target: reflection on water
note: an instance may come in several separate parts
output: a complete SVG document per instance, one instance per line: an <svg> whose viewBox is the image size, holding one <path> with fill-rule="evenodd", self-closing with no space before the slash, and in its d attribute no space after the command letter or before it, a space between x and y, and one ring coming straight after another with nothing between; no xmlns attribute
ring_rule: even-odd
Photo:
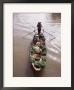
<svg viewBox="0 0 74 90"><path fill-rule="evenodd" d="M29 54L30 44L32 40L34 33L30 33L37 29L36 26L39 21L42 22L43 28L47 33L44 32L44 35L46 39L47 55L47 65L43 72L37 76L41 75L39 76L60 76L61 74L61 14L59 13L55 13L57 14L53 13L52 14L46 13L25 13L27 14L23 13L14 13L13 23L14 25L14 48L13 52L14 58L14 76L34 76L34 72L32 72L29 66L28 61ZM46 34L49 33L53 35ZM55 38L55 39L52 38L56 37Z"/></svg>

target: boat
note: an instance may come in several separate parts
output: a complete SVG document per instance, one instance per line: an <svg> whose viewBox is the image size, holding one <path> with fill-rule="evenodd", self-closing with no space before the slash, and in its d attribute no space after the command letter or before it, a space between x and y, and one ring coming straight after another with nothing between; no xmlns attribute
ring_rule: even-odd
<svg viewBox="0 0 74 90"><path fill-rule="evenodd" d="M46 65L46 58L47 50L46 49L45 38L43 34L44 33L39 33L41 34L35 34L33 37L32 43L31 43L30 56L30 61L32 66L35 71L41 71Z"/></svg>

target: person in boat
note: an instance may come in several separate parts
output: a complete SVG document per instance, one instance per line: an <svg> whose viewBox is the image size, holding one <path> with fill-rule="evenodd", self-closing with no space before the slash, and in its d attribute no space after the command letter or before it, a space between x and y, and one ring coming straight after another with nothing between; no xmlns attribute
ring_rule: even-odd
<svg viewBox="0 0 74 90"><path fill-rule="evenodd" d="M38 22L37 26L38 32L39 35L41 32L42 26L41 22Z"/></svg>

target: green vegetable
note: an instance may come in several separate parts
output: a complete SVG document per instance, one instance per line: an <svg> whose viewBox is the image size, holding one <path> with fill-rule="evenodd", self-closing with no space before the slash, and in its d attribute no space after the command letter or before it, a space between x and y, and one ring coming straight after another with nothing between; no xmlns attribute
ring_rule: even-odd
<svg viewBox="0 0 74 90"><path fill-rule="evenodd" d="M34 44L34 46L33 44L30 52L30 57L31 61L30 59L31 63L34 63L34 66L38 68L43 68L46 64L46 59L45 55L46 57L46 52L47 52L45 44L42 45L42 44L38 47L42 50L41 55L40 61L39 59L38 61L33 58L32 55L34 55L36 52L36 48L34 47L38 46ZM39 39L43 39L41 40L45 41L44 35L42 33L40 36L36 35L34 36L33 40L35 40L35 41Z"/></svg>

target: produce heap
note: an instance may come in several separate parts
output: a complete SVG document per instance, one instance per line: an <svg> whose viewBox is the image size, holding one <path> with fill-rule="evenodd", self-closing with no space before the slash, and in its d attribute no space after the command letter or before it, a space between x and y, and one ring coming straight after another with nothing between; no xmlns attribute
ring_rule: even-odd
<svg viewBox="0 0 74 90"><path fill-rule="evenodd" d="M36 68L43 68L46 64L46 51L45 38L43 34L38 34L40 35L36 34L35 34L33 38L32 47L31 48L30 55L31 63L33 63Z"/></svg>

